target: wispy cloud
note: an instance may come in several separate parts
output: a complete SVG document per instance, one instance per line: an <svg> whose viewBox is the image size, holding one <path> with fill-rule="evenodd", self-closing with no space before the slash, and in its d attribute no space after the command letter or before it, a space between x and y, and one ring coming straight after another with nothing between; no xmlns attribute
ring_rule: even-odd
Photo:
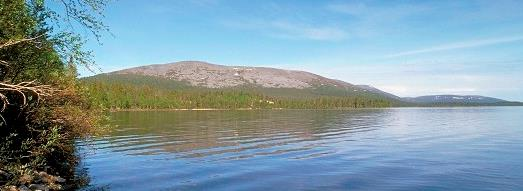
<svg viewBox="0 0 523 191"><path fill-rule="evenodd" d="M313 40L340 40L345 38L348 36L346 32L340 28L324 26L310 26L290 23L288 22L284 22L278 21L280 22L274 22L268 23L268 26L274 29L276 33L275 36L287 38L301 38Z"/></svg>
<svg viewBox="0 0 523 191"><path fill-rule="evenodd" d="M338 27L332 26L322 26L303 23L296 22L282 21L264 21L266 20L252 21L247 22L234 21L234 22L229 21L222 23L227 26L245 30L251 30L260 31L266 35L278 38L291 39L301 39L310 40L327 41L342 40L348 38L348 33L342 29Z"/></svg>
<svg viewBox="0 0 523 191"><path fill-rule="evenodd" d="M378 5L371 3L327 3L317 8L309 9L291 7L279 4L268 4L271 6L262 6L260 9L264 10L263 16L256 12L249 16L244 16L224 21L221 23L232 28L255 31L274 37L288 39L301 39L321 41L333 41L372 36L378 34L387 33L383 31L395 30L401 25L401 20L406 19L415 14L422 13L429 8L420 5L400 4L388 6ZM256 15L254 19L252 15Z"/></svg>
<svg viewBox="0 0 523 191"><path fill-rule="evenodd" d="M399 4L388 6L380 6L372 5L368 3L358 2L360 3L335 3L327 4L326 8L331 11L351 15L357 17L361 19L368 19L372 20L377 19L384 20L388 21L401 19L409 16L413 14L421 13L428 10L429 8L421 5L405 4Z"/></svg>
<svg viewBox="0 0 523 191"><path fill-rule="evenodd" d="M386 6L370 2L345 2L343 3L330 3L325 6L326 10L344 17L344 22L349 28L352 35L359 37L369 37L387 33L403 28L405 24L403 21L413 17L415 15L430 12L430 7L419 4L416 5L412 4L402 4L398 3Z"/></svg>
<svg viewBox="0 0 523 191"><path fill-rule="evenodd" d="M470 48L499 44L503 43L507 43L519 41L523 40L523 36L513 36L511 37L507 37L495 38L475 40L458 42L446 44L430 47L413 50L405 51L388 55L385 57L389 57L389 58L405 56L420 54L433 52L453 50L457 49Z"/></svg>

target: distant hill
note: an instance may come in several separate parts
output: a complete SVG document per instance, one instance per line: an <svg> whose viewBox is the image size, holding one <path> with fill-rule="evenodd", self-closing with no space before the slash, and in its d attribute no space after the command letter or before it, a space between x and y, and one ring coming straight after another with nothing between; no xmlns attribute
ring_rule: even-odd
<svg viewBox="0 0 523 191"><path fill-rule="evenodd" d="M487 105L485 106L492 105L523 105L523 103L519 102L512 102L496 98L482 96L474 95L428 95L430 96L410 97L402 98L404 101L414 103L421 104L444 105Z"/></svg>
<svg viewBox="0 0 523 191"><path fill-rule="evenodd" d="M183 61L174 63L150 65L126 69L110 73L108 74L133 74L166 78L171 80L188 82L190 85L211 88L221 88L243 86L256 86L266 88L290 88L299 89L312 88L322 86L330 86L344 88L352 88L362 90L358 87L346 82L326 78L309 72L261 67L231 66L226 66L197 61Z"/></svg>
<svg viewBox="0 0 523 191"><path fill-rule="evenodd" d="M109 107L128 108L200 108L204 107L249 108L325 108L412 106L501 105L517 105L519 102L508 102L504 100L478 96L457 96L449 95L427 96L412 98L402 98L368 85L354 85L350 83L320 76L309 72L262 67L232 66L226 66L197 61L184 61L174 63L150 65L131 68L81 79L90 85L93 94L99 95L100 103Z"/></svg>
<svg viewBox="0 0 523 191"><path fill-rule="evenodd" d="M309 72L262 67L230 66L217 65L198 61L183 61L174 63L150 65L126 69L105 74L98 75L90 78L102 78L116 80L123 78L140 78L140 76L154 77L162 81L169 80L179 88L183 88L218 89L241 89L255 91L271 96L282 97L291 97L295 98L304 97L333 96L361 96L388 99L393 98L399 100L400 98L369 86L355 85L342 81L323 77Z"/></svg>

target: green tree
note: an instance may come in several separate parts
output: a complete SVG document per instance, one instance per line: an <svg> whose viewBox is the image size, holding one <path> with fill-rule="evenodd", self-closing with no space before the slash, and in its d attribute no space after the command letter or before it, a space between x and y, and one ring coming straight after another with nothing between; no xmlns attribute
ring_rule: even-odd
<svg viewBox="0 0 523 191"><path fill-rule="evenodd" d="M0 170L8 172L11 176L11 180L0 180L0 189L2 184L11 185L19 185L32 183L30 178L25 179L20 177L27 177L36 176L38 171L46 171L52 174L59 174L71 180L76 160L74 153L74 139L80 137L88 135L101 119L99 110L91 103L91 99L85 89L77 83L76 67L86 67L92 69L94 65L91 53L83 49L84 36L75 33L73 26L78 26L88 29L96 40L106 28L100 20L103 9L107 2L103 0L62 0L57 2L62 6L54 6L64 10L53 10L48 7L48 2L44 0L0 0Z"/></svg>

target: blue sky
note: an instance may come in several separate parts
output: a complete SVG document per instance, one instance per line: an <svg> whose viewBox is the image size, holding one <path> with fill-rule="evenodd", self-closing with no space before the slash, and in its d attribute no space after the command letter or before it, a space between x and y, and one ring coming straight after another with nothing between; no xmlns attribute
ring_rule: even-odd
<svg viewBox="0 0 523 191"><path fill-rule="evenodd" d="M266 66L279 68L303 70L357 84L368 84L400 96L414 96L434 94L459 94L492 96L506 99L523 101L523 1L491 1L346 1L262 0L243 1L226 0L179 0L175 1L167 0L120 0L110 4L106 11L106 22L114 36L106 35L101 40L102 46L90 40L88 47L94 51L96 62L104 73L130 67L187 60L197 60L226 65ZM81 71L83 77L93 73Z"/></svg>

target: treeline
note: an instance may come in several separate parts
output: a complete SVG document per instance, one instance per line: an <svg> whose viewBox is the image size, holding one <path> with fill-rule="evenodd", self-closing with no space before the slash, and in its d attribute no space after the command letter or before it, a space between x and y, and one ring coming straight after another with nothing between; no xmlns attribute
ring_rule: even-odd
<svg viewBox="0 0 523 191"><path fill-rule="evenodd" d="M111 80L107 78L100 80L89 79L84 81L89 90L93 102L110 109L193 109L204 108L227 109L238 109L242 108L261 109L281 108L296 109L325 109L348 108L383 107L390 107L392 103L388 100L371 97L357 96L317 96L305 97L279 96L269 96L258 90L237 88L233 89L192 88L181 85L174 88L170 85L165 85L162 79L156 78L158 82L150 83L143 83L150 81L149 77L142 78L134 78L133 81L127 77L125 81L119 80Z"/></svg>

